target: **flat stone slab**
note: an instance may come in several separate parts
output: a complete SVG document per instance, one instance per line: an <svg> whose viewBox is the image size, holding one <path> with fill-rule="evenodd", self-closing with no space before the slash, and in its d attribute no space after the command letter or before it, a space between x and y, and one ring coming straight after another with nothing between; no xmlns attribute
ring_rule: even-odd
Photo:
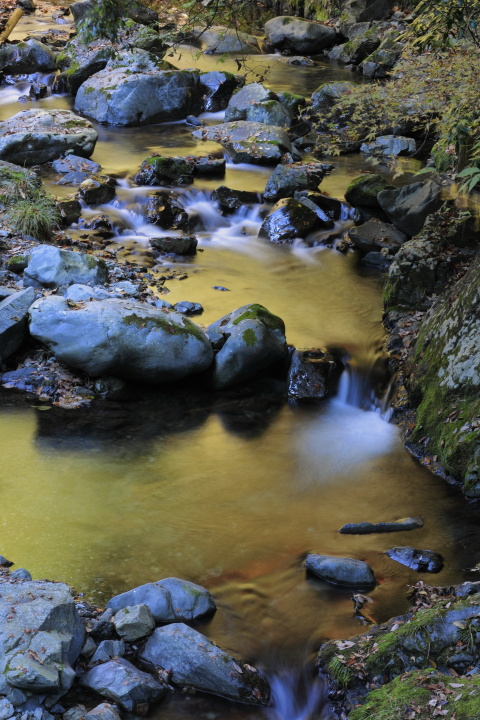
<svg viewBox="0 0 480 720"><path fill-rule="evenodd" d="M323 580L337 585L355 588L362 588L364 589L373 587L376 583L373 572L367 563L356 559L312 554L306 557L305 566L306 569Z"/></svg>
<svg viewBox="0 0 480 720"><path fill-rule="evenodd" d="M373 523L368 522L352 523L345 524L338 532L342 534L362 534L384 533L406 531L417 529L423 527L424 523L422 519L418 517L412 518L408 517L396 521Z"/></svg>

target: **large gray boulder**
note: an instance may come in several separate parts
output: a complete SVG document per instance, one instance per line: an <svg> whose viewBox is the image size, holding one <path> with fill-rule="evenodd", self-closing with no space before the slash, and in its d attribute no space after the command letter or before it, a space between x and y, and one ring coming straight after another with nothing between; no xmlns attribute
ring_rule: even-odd
<svg viewBox="0 0 480 720"><path fill-rule="evenodd" d="M69 589L65 584L42 581L12 583L3 578L0 582L0 675L10 687L41 694L48 693L64 694L70 687L75 677L72 667L79 655L85 639L85 631Z"/></svg>
<svg viewBox="0 0 480 720"><path fill-rule="evenodd" d="M285 327L282 319L274 315L261 305L251 304L242 307L228 314L208 327L208 336L216 341L217 346L223 344L220 350L215 357L212 382L215 388L226 388L254 377L260 371L276 362L281 361L286 355L287 349L285 335Z"/></svg>
<svg viewBox="0 0 480 720"><path fill-rule="evenodd" d="M325 166L321 163L292 163L278 165L275 169L267 182L263 195L264 199L270 202L275 202L283 198L292 197L296 191L307 190L316 190L325 175Z"/></svg>
<svg viewBox="0 0 480 720"><path fill-rule="evenodd" d="M107 375L154 384L168 382L204 371L212 364L213 352L210 342L201 329L179 313L166 313L145 303L126 299L94 300L81 306L73 306L63 297L50 296L37 301L30 307L30 333L49 347L61 361L94 376Z"/></svg>
<svg viewBox="0 0 480 720"><path fill-rule="evenodd" d="M292 145L283 128L273 126L269 127L261 123L240 121L236 122L227 122L220 125L209 126L192 132L192 136L205 140L215 140L222 145L233 163L247 163L263 165L278 164L286 152L292 152Z"/></svg>
<svg viewBox="0 0 480 720"><path fill-rule="evenodd" d="M100 122L116 125L133 126L183 119L188 115L197 113L201 108L201 94L198 90L198 75L194 72L178 70L162 70L155 58L145 51L138 50L124 53L119 58L109 61L105 69L88 78L79 88L75 100L75 109Z"/></svg>
<svg viewBox="0 0 480 720"><path fill-rule="evenodd" d="M278 100L278 96L272 91L257 82L253 82L248 84L233 94L229 101L225 114L225 123L234 120L247 120L247 112L251 105L260 102L272 100Z"/></svg>
<svg viewBox="0 0 480 720"><path fill-rule="evenodd" d="M362 144L360 150L366 154L398 156L405 155L413 155L416 151L416 141L412 138L390 135L376 137L374 141Z"/></svg>
<svg viewBox="0 0 480 720"><path fill-rule="evenodd" d="M292 120L291 116L287 109L278 100L268 100L253 104L246 110L246 120L253 122L259 122L267 125L271 125L281 127L290 127Z"/></svg>
<svg viewBox="0 0 480 720"><path fill-rule="evenodd" d="M137 0L119 0L119 4L122 9L122 17L132 19L134 22L146 25L150 25L158 22L158 14L153 10L149 8ZM80 0L74 3L69 7L75 22L77 24L85 17L86 13L92 9L94 5L93 0Z"/></svg>
<svg viewBox="0 0 480 720"><path fill-rule="evenodd" d="M322 23L297 17L285 16L280 16L270 20L265 24L264 28L268 43L275 48L281 50L291 50L294 54L305 55L317 54L322 50L333 45L337 36L333 28Z"/></svg>
<svg viewBox="0 0 480 720"><path fill-rule="evenodd" d="M406 235L392 225L384 222L376 218L372 218L363 224L352 228L348 231L348 236L352 243L365 253L380 251L384 248L395 253L399 248L407 239Z"/></svg>
<svg viewBox="0 0 480 720"><path fill-rule="evenodd" d="M378 202L390 220L397 228L410 237L417 235L422 229L427 216L439 209L442 203L442 188L432 180L425 182L421 181L407 185L399 189L383 190L378 195Z"/></svg>
<svg viewBox="0 0 480 720"><path fill-rule="evenodd" d="M195 27L193 33L194 39L204 52L217 54L234 53L259 54L260 50L257 38L242 31L238 31L234 28L230 28L218 25L214 25L206 29Z"/></svg>
<svg viewBox="0 0 480 720"><path fill-rule="evenodd" d="M391 14L395 5L397 4L395 0L346 0L342 7L342 15L349 19L352 24L367 22L388 18Z"/></svg>
<svg viewBox="0 0 480 720"><path fill-rule="evenodd" d="M96 666L83 675L80 680L80 685L116 702L124 710L131 713L143 715L147 713L150 704L159 701L166 693L166 688L148 674L140 670L123 658L115 658L106 663Z"/></svg>
<svg viewBox="0 0 480 720"><path fill-rule="evenodd" d="M344 586L355 589L366 589L375 586L375 578L373 572L366 562L355 559L321 555L319 554L312 554L307 556L305 563L306 569L323 580L337 585Z"/></svg>
<svg viewBox="0 0 480 720"><path fill-rule="evenodd" d="M0 46L0 70L7 74L28 74L38 72L48 72L55 69L56 59L56 54L47 46L35 39L20 42L14 45L5 45Z"/></svg>
<svg viewBox="0 0 480 720"><path fill-rule="evenodd" d="M27 334L28 326L27 318L28 316L28 309L35 300L35 296L33 288L29 288L10 295L0 302L0 363L3 363L6 359L20 348Z"/></svg>
<svg viewBox="0 0 480 720"><path fill-rule="evenodd" d="M311 100L312 109L316 112L321 112L322 110L326 110L332 107L340 100L350 93L355 86L354 83L347 81L337 81L323 84L312 93Z"/></svg>
<svg viewBox="0 0 480 720"><path fill-rule="evenodd" d="M266 705L269 698L269 688L256 669L233 658L194 629L182 623L177 623L164 627L158 628L148 640L140 658L154 665L169 671L172 682L177 685L190 687L234 700L257 705Z"/></svg>
<svg viewBox="0 0 480 720"><path fill-rule="evenodd" d="M192 621L215 612L216 608L214 599L208 590L191 582L175 578L167 578L156 582L143 585L114 597L108 602L107 607L116 612L132 605L143 604L148 606L155 621L164 623L180 621Z"/></svg>
<svg viewBox="0 0 480 720"><path fill-rule="evenodd" d="M0 123L0 159L23 166L46 163L60 157L69 152L88 158L93 152L98 136L91 123L67 110L25 110Z"/></svg>
<svg viewBox="0 0 480 720"><path fill-rule="evenodd" d="M316 210L309 207L299 200L290 197L281 199L275 204L270 212L265 219L259 231L259 237L264 237L276 244L292 243L296 238L304 238L319 224L319 218Z"/></svg>
<svg viewBox="0 0 480 720"><path fill-rule="evenodd" d="M104 261L88 254L65 250L45 244L36 247L30 252L28 264L24 272L25 284L31 284L35 287L41 286L53 289L63 285L74 283L97 285L106 283L108 278L107 268Z"/></svg>

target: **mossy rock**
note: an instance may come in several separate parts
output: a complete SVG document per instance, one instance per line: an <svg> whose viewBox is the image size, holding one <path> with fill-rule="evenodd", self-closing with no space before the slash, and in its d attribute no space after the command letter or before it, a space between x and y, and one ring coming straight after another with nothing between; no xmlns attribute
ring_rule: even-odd
<svg viewBox="0 0 480 720"><path fill-rule="evenodd" d="M17 255L10 258L7 264L8 270L17 274L21 274L25 269L27 267L29 259L29 255Z"/></svg>
<svg viewBox="0 0 480 720"><path fill-rule="evenodd" d="M380 205L378 201L378 195L381 191L392 188L385 178L377 174L372 173L362 175L356 178L350 183L345 192L345 200L355 207L358 206L380 209Z"/></svg>

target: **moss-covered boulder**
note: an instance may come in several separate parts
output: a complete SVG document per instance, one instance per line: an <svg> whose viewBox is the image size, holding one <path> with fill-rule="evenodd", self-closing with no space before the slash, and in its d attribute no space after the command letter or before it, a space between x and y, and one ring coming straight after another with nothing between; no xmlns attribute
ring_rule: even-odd
<svg viewBox="0 0 480 720"><path fill-rule="evenodd" d="M355 86L354 83L347 81L338 81L336 82L324 83L312 93L311 100L311 106L314 111L319 113L323 110L327 110L331 108L340 100L350 93Z"/></svg>
<svg viewBox="0 0 480 720"><path fill-rule="evenodd" d="M195 137L204 140L213 140L219 142L225 149L229 157L233 163L247 163L263 165L273 165L278 164L286 152L294 152L290 141L283 128L275 126L268 126L262 123L242 121L233 121L198 129L191 134Z"/></svg>
<svg viewBox="0 0 480 720"><path fill-rule="evenodd" d="M392 188L385 178L378 174L370 173L361 175L353 180L348 186L345 192L345 198L348 203L355 207L359 206L371 208L380 209L380 205L378 199L378 195L381 191Z"/></svg>

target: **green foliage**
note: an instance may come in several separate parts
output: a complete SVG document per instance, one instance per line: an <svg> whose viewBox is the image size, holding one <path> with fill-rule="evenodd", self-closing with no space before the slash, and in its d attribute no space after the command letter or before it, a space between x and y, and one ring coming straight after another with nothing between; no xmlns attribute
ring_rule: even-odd
<svg viewBox="0 0 480 720"><path fill-rule="evenodd" d="M107 39L113 42L117 40L119 31L123 25L123 10L122 3L117 0L95 0L92 7L78 24L78 32L81 39L86 45L95 40L102 39Z"/></svg>
<svg viewBox="0 0 480 720"><path fill-rule="evenodd" d="M432 49L443 48L463 39L473 41L476 45L480 45L480 37L478 33L480 21L480 0L420 0L416 8L417 17L406 33L406 37L414 47L421 49Z"/></svg>
<svg viewBox="0 0 480 720"><path fill-rule="evenodd" d="M37 176L26 169L17 170L6 167L0 167L0 204L6 211L6 218L10 225L17 233L30 235L40 240L48 239L52 228L58 225L60 218L59 212L54 201L46 195Z"/></svg>

